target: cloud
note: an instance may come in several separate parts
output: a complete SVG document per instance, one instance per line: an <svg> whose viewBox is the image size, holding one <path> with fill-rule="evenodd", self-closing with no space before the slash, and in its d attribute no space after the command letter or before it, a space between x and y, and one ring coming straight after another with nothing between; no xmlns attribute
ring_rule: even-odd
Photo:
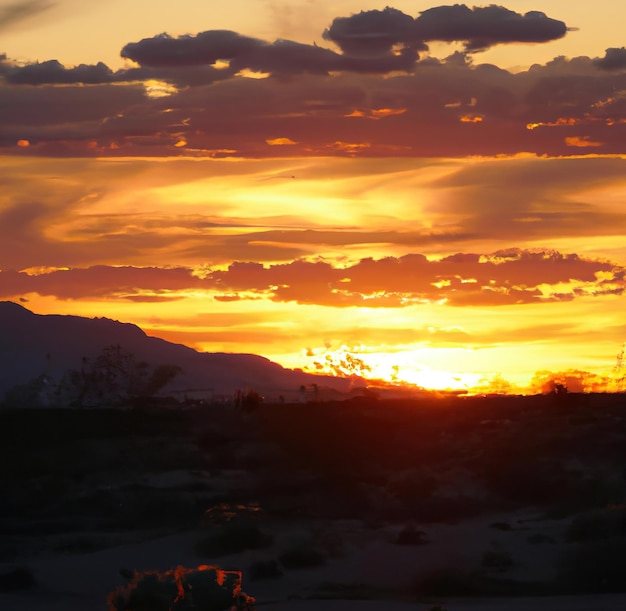
<svg viewBox="0 0 626 611"><path fill-rule="evenodd" d="M383 11L377 10L363 11L349 17L339 17L333 20L332 25L323 32L323 38L337 44L344 54L365 57L389 54L394 46L400 43L407 44L413 44L418 42L415 33L415 22L413 18L394 8L386 7ZM419 48L426 50L425 45L421 44Z"/></svg>
<svg viewBox="0 0 626 611"><path fill-rule="evenodd" d="M45 0L23 0L0 7L0 31L1 31L32 17L42 13L55 6L57 3Z"/></svg>
<svg viewBox="0 0 626 611"><path fill-rule="evenodd" d="M45 84L71 84L75 83L92 84L98 84L114 82L114 73L102 62L95 65L88 65L82 64L73 68L66 68L56 60L43 61L21 66L0 66L0 73L4 73L4 77L8 83L36 85Z"/></svg>
<svg viewBox="0 0 626 611"><path fill-rule="evenodd" d="M0 272L0 296L4 298L32 293L54 296L61 299L99 298L138 301L174 300L185 291L205 291L220 301L266 298L276 302L292 302L330 306L402 307L435 302L456 306L498 306L568 301L584 296L621 295L625 289L625 269L616 264L553 251L508 249L487 255L461 253L432 261L420 254L410 254L399 257L366 258L346 267L339 267L325 261L297 260L282 264L265 265L255 262L233 262L224 270L213 270L200 277L188 268L151 268L95 266L89 268L52 271L35 275L22 272Z"/></svg>
<svg viewBox="0 0 626 611"><path fill-rule="evenodd" d="M229 30L210 30L193 36L188 35L175 38L165 33L133 43L128 43L121 51L121 57L134 61L142 66L159 67L174 67L213 64L220 60L231 60L245 53L257 51L267 43L262 40L241 35Z"/></svg>
<svg viewBox="0 0 626 611"><path fill-rule="evenodd" d="M234 154L251 158L273 155L267 141L286 133L297 145L282 148L290 156L316 155L453 157L469 155L513 155L521 151L545 155L572 155L567 138L586 136L600 154L622 154L626 115L626 73L599 69L589 58L562 59L515 74L487 64L473 65L454 56L444 61L417 62L411 72L380 78L375 74L414 61L400 54L373 58L342 56L326 49L284 42L265 46L254 62L240 56L228 66L137 67L114 72L103 64L66 68L54 60L22 66L4 58L0 66L0 147L17 151L18 140L28 140L32 146L19 152L30 155L91 156ZM253 79L235 75L243 68L275 71L275 78ZM348 66L353 70L335 73L334 69ZM359 147L336 146L337 142L355 144ZM175 148L182 139L188 146ZM368 116L380 121L364 121Z"/></svg>
<svg viewBox="0 0 626 611"><path fill-rule="evenodd" d="M495 5L471 8L460 4L428 9L415 18L390 7L335 19L323 35L340 50L281 39L272 42L226 30L212 30L176 37L164 33L125 45L121 55L136 64L113 72L104 62L67 67L55 59L23 64L0 55L0 150L32 156L235 156L256 158L276 155L271 142L284 133L296 144L282 149L289 156L443 157L509 155L525 152L551 156L576 154L587 141L597 154L622 154L626 125L626 72L618 70L624 49L607 49L605 58L560 58L515 74L488 64L477 64L468 53L457 52L442 60L418 57L430 40L464 41L468 51L510 41L524 42L555 39L567 30L565 24L537 12L522 14ZM23 148L16 143L26 141L31 145Z"/></svg>
<svg viewBox="0 0 626 611"><path fill-rule="evenodd" d="M598 58L594 60L595 65L604 70L622 70L626 69L626 47L622 47L618 48L610 48L606 49L605 56L602 58Z"/></svg>
<svg viewBox="0 0 626 611"><path fill-rule="evenodd" d="M323 38L336 43L345 55L372 56L390 54L395 46L400 45L423 51L428 49L426 42L432 41L465 42L466 51L471 52L481 51L498 44L519 42L524 43L542 43L563 38L568 28L564 22L547 17L543 12L532 11L522 15L498 5L470 8L462 3L451 6L439 6L424 11L415 19L396 9L388 7L383 10L362 11L349 17L337 17L323 33Z"/></svg>
<svg viewBox="0 0 626 611"><path fill-rule="evenodd" d="M426 41L465 41L466 50L474 52L484 50L497 44L518 42L523 43L543 43L562 38L567 33L567 27L564 22L547 17L543 12L532 11L522 15L501 6L493 5L471 8L461 4L456 5L435 7L422 12L415 22L417 36Z"/></svg>
<svg viewBox="0 0 626 611"><path fill-rule="evenodd" d="M468 164L458 170L434 181L430 186L438 188L438 198L434 206L439 213L447 215L450 220L458 219L465 231L472 235L513 241L583 236L613 235L616 227L623 227L626 220L620 210L606 201L606 193L612 188L622 189L625 183L622 176L625 166L624 159L561 159L548 163L543 159L526 158L510 163L491 161L475 165Z"/></svg>
<svg viewBox="0 0 626 611"><path fill-rule="evenodd" d="M587 244L607 242L626 224L626 217L614 194L626 188L626 160L619 158L596 158L468 160L360 159L309 158L272 160L157 159L36 159L5 157L0 168L0 261L3 269L23 270L44 265L55 267L82 267L100 264L150 266L225 265L237 260L275 263L327 255L331 261L412 252L485 252L513 244L523 246L529 242L556 246L571 238ZM392 117L378 120L352 119L381 126ZM300 144L271 147L267 147L288 152ZM109 127L123 133L125 126ZM134 133L148 128L140 123Z"/></svg>
<svg viewBox="0 0 626 611"><path fill-rule="evenodd" d="M417 58L416 53L408 52L372 60L367 58L347 57L322 47L281 39L271 42L243 36L231 31L211 30L192 36L188 35L175 38L163 34L126 45L122 50L122 57L133 60L143 68L174 68L208 66L223 62L222 72L230 77L244 70L279 75L302 74L326 74L332 71L346 71L372 74L411 69Z"/></svg>
<svg viewBox="0 0 626 611"><path fill-rule="evenodd" d="M171 292L196 288L203 283L192 275L191 269L176 269L142 268L126 266L115 267L107 266L95 266L87 268L76 268L65 270L56 270L45 273L33 275L22 272L0 271L0 284L3 295L35 292L43 296L53 295L60 299L100 298L111 299L127 299L135 301L151 301L172 298Z"/></svg>

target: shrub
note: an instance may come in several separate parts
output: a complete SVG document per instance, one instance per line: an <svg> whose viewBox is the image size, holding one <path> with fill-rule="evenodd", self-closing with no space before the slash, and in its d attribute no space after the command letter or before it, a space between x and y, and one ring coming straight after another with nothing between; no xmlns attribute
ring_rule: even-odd
<svg viewBox="0 0 626 611"><path fill-rule="evenodd" d="M0 592L6 592L27 589L35 585L35 578L31 569L23 567L14 567L5 572L0 572Z"/></svg>
<svg viewBox="0 0 626 611"><path fill-rule="evenodd" d="M483 589L481 585L480 580L476 575L459 569L451 568L440 568L418 576L414 587L416 595L425 596L443 597L452 596L472 596L481 594Z"/></svg>
<svg viewBox="0 0 626 611"><path fill-rule="evenodd" d="M514 564L510 553L502 550L489 550L484 553L482 559L482 567L493 571L504 572L511 568Z"/></svg>
<svg viewBox="0 0 626 611"><path fill-rule="evenodd" d="M311 568L321 566L325 564L326 560L323 554L312 546L303 544L285 551L279 558L283 566L288 569L292 569Z"/></svg>
<svg viewBox="0 0 626 611"><path fill-rule="evenodd" d="M118 588L108 596L108 611L185 611L193 609L203 609L203 611L221 611L229 609L239 602L241 609L250 608L254 600L241 591L241 573L237 571L224 571L216 567L203 565L194 570L182 567L164 572L150 571L135 574L128 586Z"/></svg>
<svg viewBox="0 0 626 611"><path fill-rule="evenodd" d="M621 592L626 591L626 564L624 560L626 553L626 538L622 537L577 545L563 554L559 562L559 581L566 590L574 592Z"/></svg>
<svg viewBox="0 0 626 611"><path fill-rule="evenodd" d="M414 525L408 525L398 532L393 540L393 543L399 545L422 545L428 543L425 532L417 529Z"/></svg>
<svg viewBox="0 0 626 611"><path fill-rule="evenodd" d="M566 532L566 539L570 542L584 542L605 539L613 537L626 535L626 507L622 506L598 511L588 512L575 517L569 526Z"/></svg>
<svg viewBox="0 0 626 611"><path fill-rule="evenodd" d="M497 521L499 522L494 522L489 525L489 527L498 530L505 531L509 531L513 530L513 528L510 523L502 521Z"/></svg>
<svg viewBox="0 0 626 611"><path fill-rule="evenodd" d="M233 522L223 527L215 533L198 541L194 546L194 550L198 555L205 556L218 556L239 553L246 550L258 549L270 546L273 542L273 537L262 531L254 524L246 522Z"/></svg>
<svg viewBox="0 0 626 611"><path fill-rule="evenodd" d="M527 537L527 542L530 544L555 544L556 540L548 535L537 533Z"/></svg>
<svg viewBox="0 0 626 611"><path fill-rule="evenodd" d="M250 580L253 581L269 579L276 579L282 577L283 573L280 569L278 561L274 559L263 561L258 561L254 563L249 567L248 574Z"/></svg>

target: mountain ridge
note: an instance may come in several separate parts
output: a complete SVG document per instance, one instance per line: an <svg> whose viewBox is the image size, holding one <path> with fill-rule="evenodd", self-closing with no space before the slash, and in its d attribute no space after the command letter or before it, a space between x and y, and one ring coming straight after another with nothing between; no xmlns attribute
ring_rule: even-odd
<svg viewBox="0 0 626 611"><path fill-rule="evenodd" d="M79 370L82 364L95 358L108 346L118 345L137 359L149 363L152 368L161 365L177 365L182 371L163 390L163 394L183 395L187 389L204 389L204 399L232 397L238 390L250 389L276 401L281 396L286 400L298 400L302 395L300 388L315 385L335 393L344 393L350 390L350 379L327 376L319 376L285 368L265 357L250 353L200 352L186 345L174 343L149 335L136 324L118 321L103 317L90 318L70 315L50 314L37 314L20 304L10 301L0 301L0 402L5 398L7 391L42 376L57 384L67 372Z"/></svg>

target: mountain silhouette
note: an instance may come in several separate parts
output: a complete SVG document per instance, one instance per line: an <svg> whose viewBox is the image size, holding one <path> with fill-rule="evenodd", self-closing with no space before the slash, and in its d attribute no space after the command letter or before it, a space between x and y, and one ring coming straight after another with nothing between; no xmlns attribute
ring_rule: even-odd
<svg viewBox="0 0 626 611"><path fill-rule="evenodd" d="M152 368L161 365L175 365L181 368L181 373L163 389L163 394L170 394L182 399L185 393L206 398L231 396L238 390L254 390L270 400L277 400L281 395L287 400L295 400L301 396L300 386L310 388L314 385L331 393L348 392L350 388L350 379L307 374L299 370L291 370L258 355L229 353L202 353L186 346L149 336L136 325L103 318L89 318L67 315L37 315L19 304L0 301L0 402L4 399L7 391L43 375L53 383L58 382L68 371L79 370L85 362L95 359L106 346L117 345L134 356L135 360L147 362Z"/></svg>

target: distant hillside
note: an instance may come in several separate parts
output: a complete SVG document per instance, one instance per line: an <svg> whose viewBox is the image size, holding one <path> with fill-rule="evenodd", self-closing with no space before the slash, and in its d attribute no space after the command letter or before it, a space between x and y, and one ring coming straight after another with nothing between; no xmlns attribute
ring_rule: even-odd
<svg viewBox="0 0 626 611"><path fill-rule="evenodd" d="M0 302L0 402L4 399L7 391L43 375L56 384L69 370L79 370L84 359L93 360L107 346L116 345L133 354L137 361L145 361L152 367L163 365L176 365L183 370L162 392L182 398L185 391L191 396L213 397L232 396L237 390L252 389L271 399L276 399L281 395L287 400L296 400L300 395L300 388L303 384L309 390L315 383L324 393L349 392L350 380L323 376L316 376L285 368L263 357L251 354L201 353L188 347L149 336L137 326L104 318L91 319L82 317L59 315L38 315L13 302Z"/></svg>

